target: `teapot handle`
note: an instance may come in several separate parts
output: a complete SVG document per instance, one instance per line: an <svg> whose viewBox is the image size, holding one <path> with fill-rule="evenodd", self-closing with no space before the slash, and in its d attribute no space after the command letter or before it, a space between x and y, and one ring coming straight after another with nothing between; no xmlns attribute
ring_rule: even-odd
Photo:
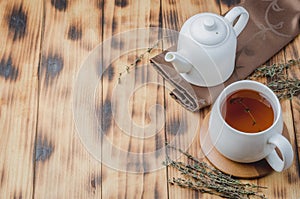
<svg viewBox="0 0 300 199"><path fill-rule="evenodd" d="M249 15L246 9L240 6L239 6L232 8L225 16L226 20L227 19L232 25L236 18L239 17L238 21L237 21L233 27L234 30L236 34L237 37L242 31L245 27L248 21L249 17Z"/></svg>

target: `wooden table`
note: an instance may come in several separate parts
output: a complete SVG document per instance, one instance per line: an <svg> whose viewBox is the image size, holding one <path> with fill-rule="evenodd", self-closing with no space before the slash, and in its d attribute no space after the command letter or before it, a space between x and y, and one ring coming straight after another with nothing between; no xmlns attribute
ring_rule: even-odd
<svg viewBox="0 0 300 199"><path fill-rule="evenodd" d="M7 1L1 0L0 5L0 45L0 136L0 198L215 198L212 196L169 185L166 179L181 175L173 168L161 168L151 172L143 172L135 173L120 171L100 162L90 154L80 139L74 122L72 101L73 97L75 80L82 64L93 48L113 35L137 28L158 27L179 30L186 19L197 13L206 11L218 13L223 13L240 1L182 0L143 0L139 1L129 0L91 0L87 1L73 0L13 0ZM180 127L180 122L184 117L198 121L200 125L209 109L205 109L197 113L188 113L168 95L167 83L149 67L143 70L129 72L134 78L127 86L133 88L147 78L154 79L162 84L147 86L137 91L130 99L128 104L132 117L132 122L142 125L157 121L148 112L153 104L161 104L165 109L164 116L165 124L157 135L144 142L122 134L112 116L110 98L118 77L118 72L111 70L107 79L103 78L99 93L100 110L104 119L105 133L113 143L129 151L150 151L163 146L165 141L171 138L173 132ZM291 100L285 100L281 102L284 120L289 132L295 155L295 159L292 167L281 173L274 172L267 176L259 179L245 180L268 187L264 192L268 198L300 198L300 164L299 160L300 144L300 97L295 97ZM285 62L293 58L299 58L300 46L300 38L298 37L271 59L269 63ZM201 154L198 134L187 150L194 156ZM287 76L300 78L300 68L293 68ZM121 58L125 63L129 58ZM153 112L158 117L157 108ZM108 155L103 151L102 156ZM120 47L123 43L117 43Z"/></svg>

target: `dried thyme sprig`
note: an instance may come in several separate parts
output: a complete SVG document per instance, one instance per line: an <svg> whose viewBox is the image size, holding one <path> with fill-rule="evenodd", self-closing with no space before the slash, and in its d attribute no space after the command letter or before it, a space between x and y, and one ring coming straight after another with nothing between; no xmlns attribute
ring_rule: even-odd
<svg viewBox="0 0 300 199"><path fill-rule="evenodd" d="M240 104L244 109L247 114L248 112L248 114L250 117L252 121L252 124L253 126L256 125L257 122L256 121L249 107L243 102L243 98L239 97L237 98L233 98L230 100L230 104L235 104L236 102Z"/></svg>
<svg viewBox="0 0 300 199"><path fill-rule="evenodd" d="M203 188L202 184L196 181L195 181L188 179L178 178L174 178L170 180L169 179L169 183L173 185L177 185L183 188L187 188L204 193L207 193L225 198L238 199L249 199L250 197L255 198L259 198L263 199L267 198L263 195L260 195L257 193L250 194L250 192L248 192L245 194L241 194L239 191L235 192L228 193L224 193L224 189L227 187L219 188L218 191L213 191L209 189Z"/></svg>
<svg viewBox="0 0 300 199"><path fill-rule="evenodd" d="M274 80L268 83L267 86L271 88L275 93L279 99L292 99L293 96L298 96L300 93L300 80L298 79L277 79L279 80Z"/></svg>
<svg viewBox="0 0 300 199"><path fill-rule="evenodd" d="M289 60L286 64L280 63L281 64L265 65L260 67L255 70L253 74L248 78L250 79L254 79L263 77L271 79L267 86L272 89L280 100L283 99L292 99L293 96L298 96L300 93L300 81L299 79L287 78L286 77L285 71L289 69L294 66L300 66L300 59L291 59L293 60Z"/></svg>
<svg viewBox="0 0 300 199"><path fill-rule="evenodd" d="M291 68L293 66L299 66L300 62L300 59L295 59L297 60L291 59L293 60L289 60L286 64L280 63L278 65L278 63L270 65L264 65L256 69L252 75L251 74L250 79L255 78L265 77L272 78L277 77L281 77L284 75L284 71L287 69Z"/></svg>
<svg viewBox="0 0 300 199"><path fill-rule="evenodd" d="M224 179L229 181L235 184L240 184L245 186L249 186L253 188L268 188L266 187L265 187L253 184L244 184L240 182L242 181L237 180L226 174L225 174L219 170L214 167L209 165L206 163L202 161L201 161L187 152L186 152L181 149L171 145L169 145L166 143L167 148L173 149L177 151L178 151L189 159L196 163L198 165L199 165L204 168L210 170L215 173L219 175L219 177L224 178ZM168 159L170 159L169 156Z"/></svg>
<svg viewBox="0 0 300 199"><path fill-rule="evenodd" d="M267 188L253 184L244 183L231 177L231 176L225 174L204 162L199 160L188 153L184 151L173 146L168 145L167 144L168 148L174 149L185 155L189 159L193 161L193 164L186 164L182 162L171 160L168 156L166 162L164 162L165 165L170 166L176 169L182 173L185 177L185 179L181 178L173 178L169 180L169 184L176 185L186 188L190 188L204 193L208 193L220 196L226 198L234 198L238 199L243 198L249 198L250 196L253 198L265 198L265 196L260 193L258 189Z"/></svg>
<svg viewBox="0 0 300 199"><path fill-rule="evenodd" d="M159 46L159 44L162 40L163 39L159 40L154 44L154 45L150 47L144 52L137 57L134 61L134 62L128 65L125 65L125 69L119 72L118 80L119 84L122 76L122 75L128 73L133 69L137 67L138 63L140 63L146 55L151 53L153 49L154 49Z"/></svg>

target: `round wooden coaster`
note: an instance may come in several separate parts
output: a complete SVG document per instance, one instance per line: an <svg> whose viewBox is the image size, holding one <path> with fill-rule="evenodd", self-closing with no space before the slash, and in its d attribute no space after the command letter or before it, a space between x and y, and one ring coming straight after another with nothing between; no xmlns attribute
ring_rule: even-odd
<svg viewBox="0 0 300 199"><path fill-rule="evenodd" d="M243 178L255 178L262 177L272 172L273 170L269 165L265 159L257 162L251 163L239 163L231 160L225 157L220 153L218 151L213 145L210 139L208 132L208 125L209 121L210 113L204 118L204 121L200 131L200 140L201 148L204 154L211 163L218 169L225 173L236 177ZM283 135L289 140L288 133L286 126L284 125Z"/></svg>

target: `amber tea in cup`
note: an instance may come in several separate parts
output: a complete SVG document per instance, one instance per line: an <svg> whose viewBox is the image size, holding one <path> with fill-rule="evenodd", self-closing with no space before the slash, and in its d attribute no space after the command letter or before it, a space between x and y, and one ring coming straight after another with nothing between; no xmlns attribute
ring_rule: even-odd
<svg viewBox="0 0 300 199"><path fill-rule="evenodd" d="M226 123L235 129L247 133L257 133L265 130L269 128L273 124L274 120L274 112L270 103L262 94L256 91L248 89L243 90L239 90L229 95L225 100L223 105L221 109L223 118L225 119Z"/></svg>
<svg viewBox="0 0 300 199"><path fill-rule="evenodd" d="M222 91L215 101L210 114L208 131L211 140L215 148L223 155L227 158L234 161L244 163L250 163L259 161L265 159L274 170L280 172L288 168L292 165L294 155L292 146L289 141L282 134L284 125L282 115L281 105L277 97L273 91L264 84L250 80L243 80L232 83L224 89Z"/></svg>

